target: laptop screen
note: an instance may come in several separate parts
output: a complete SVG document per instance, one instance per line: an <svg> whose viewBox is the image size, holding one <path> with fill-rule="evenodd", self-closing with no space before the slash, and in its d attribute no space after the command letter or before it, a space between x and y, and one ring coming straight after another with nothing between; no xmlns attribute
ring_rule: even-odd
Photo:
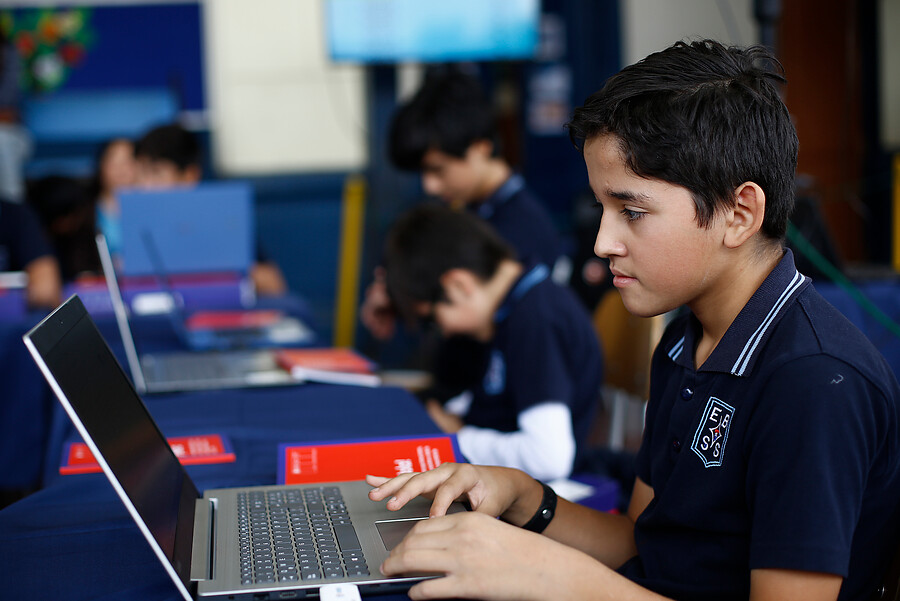
<svg viewBox="0 0 900 601"><path fill-rule="evenodd" d="M48 379L58 386L57 395L92 450L100 453L99 462L113 474L110 478L120 495L123 491L131 505L137 513L185 584L190 582L190 560L194 507L199 492L177 459L77 296L73 296L26 335L26 342Z"/></svg>
<svg viewBox="0 0 900 601"><path fill-rule="evenodd" d="M135 190L123 191L119 194L122 238L121 256L122 274L126 276L153 276L158 272L147 252L145 241L148 236L152 237L159 251L161 263L169 274L230 273L248 274L256 251L253 188L246 182L226 181L202 183L194 186L160 190Z"/></svg>

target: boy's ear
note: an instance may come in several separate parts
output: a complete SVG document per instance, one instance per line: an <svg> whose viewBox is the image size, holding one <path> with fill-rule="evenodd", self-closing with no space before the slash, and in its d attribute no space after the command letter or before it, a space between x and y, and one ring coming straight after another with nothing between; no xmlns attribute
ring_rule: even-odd
<svg viewBox="0 0 900 601"><path fill-rule="evenodd" d="M761 229L765 214L766 202L765 193L759 185L753 182L744 182L735 191L735 204L729 213L724 241L728 248L737 248L755 235Z"/></svg>
<svg viewBox="0 0 900 601"><path fill-rule="evenodd" d="M474 154L482 158L488 158L493 155L494 145L489 139L477 139L469 145L467 152Z"/></svg>
<svg viewBox="0 0 900 601"><path fill-rule="evenodd" d="M456 268L449 270L442 275L440 279L440 283L443 288L448 301L452 304L468 299L477 288L478 282L477 277L471 272L465 269Z"/></svg>
<svg viewBox="0 0 900 601"><path fill-rule="evenodd" d="M188 183L192 184L197 183L201 180L202 174L202 168L198 165L188 165L181 173L181 179L183 183Z"/></svg>

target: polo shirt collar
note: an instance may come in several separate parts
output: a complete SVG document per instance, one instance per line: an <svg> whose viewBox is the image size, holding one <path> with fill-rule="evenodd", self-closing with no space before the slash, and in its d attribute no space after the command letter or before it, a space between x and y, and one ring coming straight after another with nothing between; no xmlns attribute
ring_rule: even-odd
<svg viewBox="0 0 900 601"><path fill-rule="evenodd" d="M477 215L483 219L489 219L494 213L497 207L503 204L522 189L525 184L524 180L520 174L513 174L485 200L477 205L474 210Z"/></svg>
<svg viewBox="0 0 900 601"><path fill-rule="evenodd" d="M549 277L549 268L541 262L525 270L523 274L510 289L506 296L494 315L494 322L499 323L506 318L516 303L531 289Z"/></svg>
<svg viewBox="0 0 900 601"><path fill-rule="evenodd" d="M780 262L767 277L735 319L715 349L699 371L713 371L729 373L738 376L746 376L750 374L758 357L774 327L805 288L810 284L811 280L796 269L791 249L786 249ZM670 359L683 367L694 369L693 352L701 332L699 321L691 313L683 336L675 340L666 350Z"/></svg>

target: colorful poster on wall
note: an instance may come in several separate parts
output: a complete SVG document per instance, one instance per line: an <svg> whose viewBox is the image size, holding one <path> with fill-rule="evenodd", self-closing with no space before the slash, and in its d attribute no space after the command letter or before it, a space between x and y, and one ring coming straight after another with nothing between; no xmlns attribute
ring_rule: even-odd
<svg viewBox="0 0 900 601"><path fill-rule="evenodd" d="M168 88L177 96L183 110L203 110L205 106L201 9L199 3L186 2L167 4L80 5L76 7L24 7L0 10L0 27L13 42L23 61L23 82L26 92L33 94L64 90Z"/></svg>

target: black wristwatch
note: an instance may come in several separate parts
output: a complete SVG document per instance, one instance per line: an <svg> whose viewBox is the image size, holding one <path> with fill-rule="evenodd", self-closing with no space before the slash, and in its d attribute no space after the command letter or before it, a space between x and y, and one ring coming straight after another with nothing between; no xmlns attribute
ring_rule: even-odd
<svg viewBox="0 0 900 601"><path fill-rule="evenodd" d="M523 529L538 533L542 533L555 515L557 503L557 496L553 489L545 483L540 482L543 489L543 494L541 503L536 512L527 523L522 526Z"/></svg>

